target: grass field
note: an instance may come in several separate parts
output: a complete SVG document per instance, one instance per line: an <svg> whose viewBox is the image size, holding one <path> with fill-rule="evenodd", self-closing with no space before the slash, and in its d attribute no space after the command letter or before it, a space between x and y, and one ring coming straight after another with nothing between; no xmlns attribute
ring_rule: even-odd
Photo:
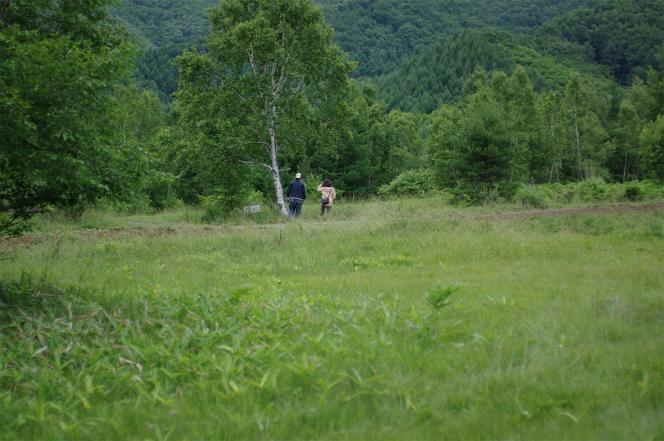
<svg viewBox="0 0 664 441"><path fill-rule="evenodd" d="M0 439L397 439L575 439L664 440L664 210L506 219L492 218L490 209L453 209L433 199L339 205L332 222L318 222L313 205L306 208L304 221L277 225L201 226L192 212L125 218L90 213L87 227L117 228L112 235L78 231L82 225L42 224L42 240L0 244Z"/></svg>

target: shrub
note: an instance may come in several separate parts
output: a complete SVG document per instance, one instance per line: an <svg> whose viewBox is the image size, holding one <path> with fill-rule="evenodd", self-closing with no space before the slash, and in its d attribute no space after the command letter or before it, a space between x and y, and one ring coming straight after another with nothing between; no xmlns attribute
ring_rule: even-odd
<svg viewBox="0 0 664 441"><path fill-rule="evenodd" d="M174 187L175 179L171 174L160 172L154 172L148 179L148 181L145 186L145 191L149 198L150 206L157 210L182 206L182 201L177 198L176 191Z"/></svg>
<svg viewBox="0 0 664 441"><path fill-rule="evenodd" d="M145 214L155 212L151 205L149 197L146 193L138 193L129 197L121 199L110 200L105 198L99 199L95 205L96 207L107 208L118 214L126 215ZM75 215L73 219L79 219L83 213L83 211L79 215Z"/></svg>
<svg viewBox="0 0 664 441"><path fill-rule="evenodd" d="M497 204L501 204L513 198L519 184L506 182L494 184L478 183L464 182L449 190L453 196L451 202L458 205L479 205L483 204L488 205Z"/></svg>
<svg viewBox="0 0 664 441"><path fill-rule="evenodd" d="M549 194L546 188L542 186L526 185L519 188L516 192L514 198L515 201L526 207L539 208L547 208L549 205Z"/></svg>
<svg viewBox="0 0 664 441"><path fill-rule="evenodd" d="M654 181L647 180L624 183L606 183L600 179L593 179L577 183L573 182L564 184L558 183L552 183L521 187L515 196L514 200L524 205L542 208L538 199L543 199L548 203L557 203L564 204L574 202L588 202L592 201L617 202L625 200L636 201L651 199L664 199L664 186L658 184Z"/></svg>
<svg viewBox="0 0 664 441"><path fill-rule="evenodd" d="M597 201L606 200L609 194L609 190L607 185L603 179L599 178L593 178L579 183L578 188L578 195L582 201Z"/></svg>
<svg viewBox="0 0 664 441"><path fill-rule="evenodd" d="M642 191L645 198L664 198L664 185L658 184L654 181L650 180L642 180L638 184Z"/></svg>
<svg viewBox="0 0 664 441"><path fill-rule="evenodd" d="M215 190L212 194L200 197L201 204L205 211L202 220L208 222L212 222L221 219L227 218L234 210L239 208L244 204L249 193L246 189L239 189L231 190L221 187Z"/></svg>
<svg viewBox="0 0 664 441"><path fill-rule="evenodd" d="M646 125L641 132L640 141L643 147L643 160L644 170L647 176L657 179L664 182L664 115L659 115L656 120Z"/></svg>
<svg viewBox="0 0 664 441"><path fill-rule="evenodd" d="M625 186L624 194L624 198L631 201L638 201L643 199L643 191L638 184L629 184Z"/></svg>
<svg viewBox="0 0 664 441"><path fill-rule="evenodd" d="M411 195L418 196L423 196L435 190L433 173L429 170L409 170L402 173L389 183L379 188L378 193L382 197Z"/></svg>

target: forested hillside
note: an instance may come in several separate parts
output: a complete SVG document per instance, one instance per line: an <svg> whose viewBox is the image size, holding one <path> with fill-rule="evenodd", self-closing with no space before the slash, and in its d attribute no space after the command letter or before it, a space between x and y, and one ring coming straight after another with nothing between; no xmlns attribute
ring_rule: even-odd
<svg viewBox="0 0 664 441"><path fill-rule="evenodd" d="M567 82L573 70L579 70L600 88L609 88L611 81L608 69L590 63L578 63L573 60L556 60L552 55L546 55L527 45L527 39L507 32L493 29L485 30L464 30L428 47L409 59L401 66L377 81L380 96L389 106L409 111L431 112L443 104L455 102L461 96L464 83L469 75L479 68L489 71L500 70L510 73L519 65L524 66L537 91L552 90L562 90Z"/></svg>
<svg viewBox="0 0 664 441"><path fill-rule="evenodd" d="M74 5L64 0L15 0L0 4L0 126L2 153L0 160L0 229L19 231L34 214L58 206L73 215L102 202L120 211L139 212L185 203L205 205L211 219L226 215L249 201L275 203L285 212L283 187L296 170L313 179L329 176L347 194L370 195L439 189L451 193L456 201L514 200L529 184L664 179L664 0L603 0L547 2L467 0L347 1L279 0L225 0L205 13L213 1L131 0L113 10L105 1Z"/></svg>
<svg viewBox="0 0 664 441"><path fill-rule="evenodd" d="M141 49L137 62L136 76L141 86L156 91L163 101L168 102L177 87L178 72L173 60L185 49L205 41L210 30L208 15L209 9L218 4L219 0L124 0L120 6L112 8L112 11L131 32Z"/></svg>
<svg viewBox="0 0 664 441"><path fill-rule="evenodd" d="M466 28L483 28L490 26L521 33L585 4L590 0L567 0L556 2L545 0L530 1L444 0L390 0L370 1L340 0L320 0L327 22L335 29L335 41L358 64L354 76L374 77L387 74L400 67L408 58L433 44ZM201 44L209 30L205 10L219 2L216 0L197 0L189 2L174 0L126 0L117 12L138 38L146 52L139 60L139 78L145 86L158 89L165 100L176 88L177 71L172 62L173 55L194 44ZM426 105L408 108L430 108Z"/></svg>
<svg viewBox="0 0 664 441"><path fill-rule="evenodd" d="M490 71L498 69L510 72L518 65L524 65L537 90L560 90L566 82L571 70L579 71L588 76L601 87L606 87L611 79L626 86L637 76L644 79L649 66L658 67L660 62L656 53L664 41L664 1L629 0L596 1L589 7L584 7L555 18L522 34L486 29L462 31L450 37L445 37L408 58L403 64L378 80L380 96L391 106L405 110L429 112L441 104L455 101L459 96L464 79L478 66Z"/></svg>
<svg viewBox="0 0 664 441"><path fill-rule="evenodd" d="M489 70L496 68L510 71L518 64L525 65L538 90L562 86L566 75L562 70L572 68L604 80L608 74L622 84L628 84L635 74L644 78L648 66L658 66L657 50L664 40L664 0L607 0L525 1L443 0L373 1L319 0L327 21L335 30L335 41L358 64L354 76L378 78L379 94L391 107L428 112L441 103L455 101L465 77L478 65ZM217 4L218 0L197 0L189 2L174 0L127 0L116 11L137 38L144 51L138 60L137 75L141 84L158 92L165 102L177 88L177 70L173 62L176 56L192 45L203 46L209 29L206 10ZM480 33L465 32L476 28Z"/></svg>
<svg viewBox="0 0 664 441"><path fill-rule="evenodd" d="M336 0L328 0L319 2L324 6L326 19L335 30L337 43L359 64L357 73L362 76L374 76L389 73L411 54L446 36L467 28L497 27L515 32L523 32L585 4L588 0L563 0L554 2L549 0L380 0L376 1Z"/></svg>
<svg viewBox="0 0 664 441"><path fill-rule="evenodd" d="M532 33L534 39L542 50L561 57L583 57L586 62L596 63L609 67L616 80L623 84L628 84L635 74L643 78L649 66L658 67L660 62L657 57L658 48L664 43L664 0L602 0L591 3L591 7L582 8L551 20Z"/></svg>
<svg viewBox="0 0 664 441"><path fill-rule="evenodd" d="M205 39L209 31L208 9L218 4L219 0L123 0L121 5L112 10L127 24L144 48L160 48L185 44Z"/></svg>

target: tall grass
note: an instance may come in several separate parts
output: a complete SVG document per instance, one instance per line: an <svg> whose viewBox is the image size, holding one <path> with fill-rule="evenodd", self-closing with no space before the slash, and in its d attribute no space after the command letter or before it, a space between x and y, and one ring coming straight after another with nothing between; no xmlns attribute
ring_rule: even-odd
<svg viewBox="0 0 664 441"><path fill-rule="evenodd" d="M273 227L222 227L158 237L124 234L111 239L72 234L25 247L6 247L0 271L0 425L3 439L19 438L262 439L654 439L664 436L664 356L661 349L664 320L664 212L491 221L428 199L339 206L332 222L318 222L314 206L305 207L305 220Z"/></svg>

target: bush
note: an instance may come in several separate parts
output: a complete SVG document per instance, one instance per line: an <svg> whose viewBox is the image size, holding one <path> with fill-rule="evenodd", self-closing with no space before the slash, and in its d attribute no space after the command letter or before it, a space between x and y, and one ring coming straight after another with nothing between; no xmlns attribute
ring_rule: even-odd
<svg viewBox="0 0 664 441"><path fill-rule="evenodd" d="M623 183L606 183L599 178L578 183L574 182L565 184L553 183L521 187L513 200L524 205L539 208L545 208L541 203L550 204L550 203L565 204L576 202L618 202L626 200L635 201L658 199L664 199L664 186L648 180Z"/></svg>
<svg viewBox="0 0 664 441"><path fill-rule="evenodd" d="M168 208L175 208L183 205L182 201L178 199L174 185L175 183L175 179L170 173L154 172L150 177L145 186L145 191L149 197L150 206L157 210L162 210Z"/></svg>
<svg viewBox="0 0 664 441"><path fill-rule="evenodd" d="M631 201L638 201L643 199L643 191L638 184L629 184L625 186L624 194L624 198Z"/></svg>
<svg viewBox="0 0 664 441"><path fill-rule="evenodd" d="M235 189L232 191L222 188L218 188L213 194L205 196L201 196L200 199L202 206L205 210L202 220L206 222L211 222L222 219L226 219L234 212L246 205L251 204L264 203L264 197L259 191L253 190L244 187Z"/></svg>
<svg viewBox="0 0 664 441"><path fill-rule="evenodd" d="M519 188L515 193L514 200L524 206L541 209L549 207L549 193L545 187L542 186L526 185Z"/></svg>
<svg viewBox="0 0 664 441"><path fill-rule="evenodd" d="M201 205L205 211L201 219L206 222L211 222L228 217L233 210L238 206L229 196L222 191L218 191L213 194L205 196L199 196Z"/></svg>
<svg viewBox="0 0 664 441"><path fill-rule="evenodd" d="M124 214L128 215L153 213L155 210L151 205L149 196L144 193L140 193L128 200L115 200L109 203L111 207L117 214Z"/></svg>
<svg viewBox="0 0 664 441"><path fill-rule="evenodd" d="M512 199L517 189L518 184L505 182L498 184L475 183L467 182L459 185L449 190L453 196L451 202L458 205L479 205L483 204L488 205L505 203L508 200Z"/></svg>
<svg viewBox="0 0 664 441"><path fill-rule="evenodd" d="M650 180L639 181L638 184L642 191L645 199L654 198L660 199L664 198L664 185L659 184L654 181Z"/></svg>
<svg viewBox="0 0 664 441"><path fill-rule="evenodd" d="M378 194L383 197L412 195L410 196L423 196L434 191L434 177L432 171L428 170L409 170L402 173L388 184L381 186L378 190Z"/></svg>
<svg viewBox="0 0 664 441"><path fill-rule="evenodd" d="M645 125L640 136L640 142L643 147L643 165L644 171L649 177L664 181L664 115L659 115L656 120Z"/></svg>
<svg viewBox="0 0 664 441"><path fill-rule="evenodd" d="M608 200L609 188L603 179L599 178L593 178L579 183L578 190L578 194L581 200L586 202Z"/></svg>

